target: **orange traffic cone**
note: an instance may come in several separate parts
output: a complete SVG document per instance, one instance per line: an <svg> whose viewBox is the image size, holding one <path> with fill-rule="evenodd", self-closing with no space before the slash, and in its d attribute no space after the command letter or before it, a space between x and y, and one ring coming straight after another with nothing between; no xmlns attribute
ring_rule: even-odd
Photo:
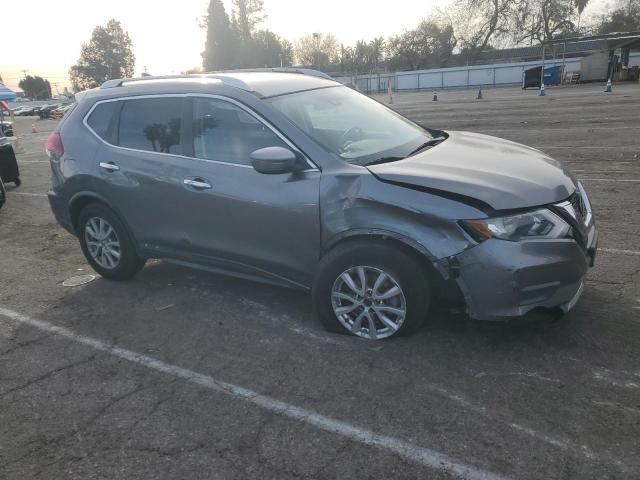
<svg viewBox="0 0 640 480"><path fill-rule="evenodd" d="M36 128L35 123L32 123L32 133L34 134L38 133Z"/></svg>

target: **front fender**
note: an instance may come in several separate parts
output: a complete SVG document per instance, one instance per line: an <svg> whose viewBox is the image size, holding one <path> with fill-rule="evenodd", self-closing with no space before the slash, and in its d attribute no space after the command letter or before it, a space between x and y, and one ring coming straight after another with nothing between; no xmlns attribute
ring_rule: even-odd
<svg viewBox="0 0 640 480"><path fill-rule="evenodd" d="M434 264L442 259L459 253L476 244L458 227L457 220L463 218L481 218L486 215L474 207L435 195L381 182L376 179L365 169L360 172L350 169L334 176L324 171L321 185L322 244L324 252L342 239L357 235L374 235L391 237L404 243L424 255Z"/></svg>

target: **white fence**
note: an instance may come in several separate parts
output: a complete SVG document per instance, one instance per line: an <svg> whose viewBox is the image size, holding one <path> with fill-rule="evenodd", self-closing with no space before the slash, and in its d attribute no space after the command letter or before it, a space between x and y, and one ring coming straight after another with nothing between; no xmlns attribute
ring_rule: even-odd
<svg viewBox="0 0 640 480"><path fill-rule="evenodd" d="M385 92L390 82L393 90L407 90L457 88L488 87L516 85L521 84L523 72L529 68L541 65L541 61L531 61L529 62L505 63L476 66L468 66L389 73L352 76L334 77L339 82L353 85L361 91L366 93ZM564 72L579 71L581 67L581 58L568 58L563 61L563 59L545 60L544 67L560 66L564 65ZM640 65L640 52L634 52L630 56L629 66Z"/></svg>

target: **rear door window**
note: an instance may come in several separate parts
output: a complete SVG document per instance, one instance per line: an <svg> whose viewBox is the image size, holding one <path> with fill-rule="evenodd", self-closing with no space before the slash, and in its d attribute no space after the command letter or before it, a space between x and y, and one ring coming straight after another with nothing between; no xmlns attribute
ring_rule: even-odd
<svg viewBox="0 0 640 480"><path fill-rule="evenodd" d="M118 133L118 144L122 147L162 153L177 154L182 154L181 141L182 118L185 99L181 98L149 98L124 101L121 110Z"/></svg>

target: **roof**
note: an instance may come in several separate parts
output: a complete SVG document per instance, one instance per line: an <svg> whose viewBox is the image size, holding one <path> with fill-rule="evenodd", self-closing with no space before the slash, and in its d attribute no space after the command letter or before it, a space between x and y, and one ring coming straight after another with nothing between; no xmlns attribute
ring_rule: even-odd
<svg viewBox="0 0 640 480"><path fill-rule="evenodd" d="M102 84L101 89L153 86L169 86L178 84L184 87L189 84L197 85L200 87L204 84L229 86L253 93L260 97L268 97L306 90L341 85L330 79L324 74L318 75L297 70L293 73L289 71L273 71L269 69L254 71L232 71L187 75L163 76L147 76L138 78L110 80Z"/></svg>

